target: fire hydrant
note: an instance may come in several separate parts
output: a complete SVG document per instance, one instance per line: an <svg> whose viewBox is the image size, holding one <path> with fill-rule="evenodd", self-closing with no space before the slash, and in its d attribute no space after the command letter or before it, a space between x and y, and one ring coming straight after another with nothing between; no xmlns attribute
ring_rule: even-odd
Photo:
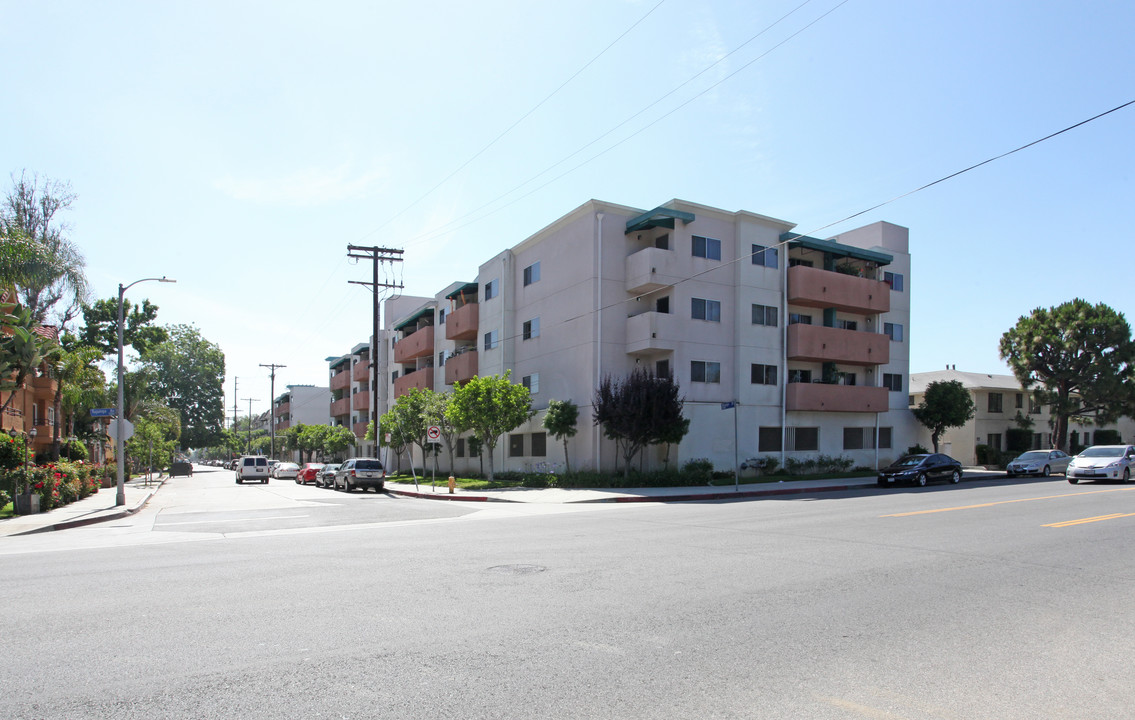
<svg viewBox="0 0 1135 720"><path fill-rule="evenodd" d="M448 485L449 493L452 494L455 492L455 479L453 475L450 475L448 479Z"/></svg>

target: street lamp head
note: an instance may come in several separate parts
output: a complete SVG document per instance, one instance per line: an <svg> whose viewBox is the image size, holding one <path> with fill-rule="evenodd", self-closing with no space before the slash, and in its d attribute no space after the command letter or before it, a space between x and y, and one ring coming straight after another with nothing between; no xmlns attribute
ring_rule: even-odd
<svg viewBox="0 0 1135 720"><path fill-rule="evenodd" d="M175 279L170 279L164 276L162 278L158 279L159 282L168 283L175 283L178 281Z"/></svg>
<svg viewBox="0 0 1135 720"><path fill-rule="evenodd" d="M37 435L37 429L33 426L28 432L29 438L34 439Z"/></svg>

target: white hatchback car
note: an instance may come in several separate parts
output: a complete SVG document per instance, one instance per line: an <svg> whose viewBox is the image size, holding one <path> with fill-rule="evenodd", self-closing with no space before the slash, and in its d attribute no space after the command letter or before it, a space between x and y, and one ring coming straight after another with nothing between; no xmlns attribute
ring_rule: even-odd
<svg viewBox="0 0 1135 720"><path fill-rule="evenodd" d="M1018 475L1034 475L1043 477L1048 476L1052 473L1064 473L1072 458L1060 450L1034 450L1023 453L1007 465L1006 472L1007 477L1014 477Z"/></svg>
<svg viewBox="0 0 1135 720"><path fill-rule="evenodd" d="M1065 473L1069 482L1075 484L1081 480L1117 480L1125 483L1130 482L1135 461L1135 445L1099 445L1087 448L1072 459Z"/></svg>

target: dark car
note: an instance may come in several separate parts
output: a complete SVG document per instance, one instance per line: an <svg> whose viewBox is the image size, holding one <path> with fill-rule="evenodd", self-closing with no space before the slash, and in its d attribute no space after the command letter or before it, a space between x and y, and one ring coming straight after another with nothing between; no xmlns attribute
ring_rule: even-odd
<svg viewBox="0 0 1135 720"><path fill-rule="evenodd" d="M946 455L939 453L905 455L889 466L879 471L877 482L879 486L906 484L925 486L929 481L940 480L947 480L953 483L960 482L962 475L962 467L960 462Z"/></svg>
<svg viewBox="0 0 1135 720"><path fill-rule="evenodd" d="M171 477L182 476L192 477L193 474L192 465L189 461L183 460L177 460L172 463L170 474Z"/></svg>

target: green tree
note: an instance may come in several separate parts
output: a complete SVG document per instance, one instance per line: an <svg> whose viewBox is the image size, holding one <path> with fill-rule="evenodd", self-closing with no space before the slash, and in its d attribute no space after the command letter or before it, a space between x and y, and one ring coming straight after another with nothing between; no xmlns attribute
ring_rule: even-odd
<svg viewBox="0 0 1135 720"><path fill-rule="evenodd" d="M356 438L354 433L349 427L343 426L336 426L332 427L328 427L323 443L323 457L337 457L356 444Z"/></svg>
<svg viewBox="0 0 1135 720"><path fill-rule="evenodd" d="M960 381L951 381L936 381L928 384L923 399L912 412L917 420L931 431L931 437L934 453L938 452L940 437L944 431L952 427L960 427L975 416L975 406L972 396Z"/></svg>
<svg viewBox="0 0 1135 720"><path fill-rule="evenodd" d="M436 393L430 390L421 388L413 388L409 392L398 397L390 411L395 417L394 421L400 435L405 439L418 446L422 454L424 468L427 455L429 442L427 433L431 418L432 409L436 403L435 399ZM413 461L411 456L411 466Z"/></svg>
<svg viewBox="0 0 1135 720"><path fill-rule="evenodd" d="M594 406L594 423L603 427L606 438L614 440L621 449L624 462L624 477L628 477L631 461L646 446L680 439L688 428L688 421L683 417L684 399L680 397L679 387L672 377L655 375L647 370L637 369L621 380L608 375L602 379L596 391Z"/></svg>
<svg viewBox="0 0 1135 720"><path fill-rule="evenodd" d="M520 426L533 415L529 390L525 386L509 382L510 370L502 376L478 376L455 388L447 412L448 419L459 432L471 431L488 452L488 480L492 483L494 475L493 451L502 435Z"/></svg>
<svg viewBox="0 0 1135 720"><path fill-rule="evenodd" d="M38 333L39 326L29 308L19 307L6 314L0 334L0 395L4 391L8 391L8 397L0 408L0 429L2 429L3 415L13 400L17 389L21 387L44 360L46 356L58 347L54 340L49 340Z"/></svg>
<svg viewBox="0 0 1135 720"><path fill-rule="evenodd" d="M52 459L58 459L62 443L61 435L64 427L71 428L74 423L68 419L73 417L76 403L84 399L93 399L105 394L106 378L96 365L103 358L98 349L80 345L69 351L65 349L53 354L49 360L49 369L56 382L56 392L53 401L57 421L54 426L53 433Z"/></svg>
<svg viewBox="0 0 1135 720"><path fill-rule="evenodd" d="M12 177L12 185L0 207L0 233L6 246L15 244L3 254L14 262L14 283L20 304L29 310L36 324L44 324L53 310L58 314L55 324L62 328L76 317L88 293L88 284L85 274L85 260L75 244L65 236L69 229L57 215L63 211L70 209L76 197L69 184L25 172ZM29 254L27 243L35 250Z"/></svg>
<svg viewBox="0 0 1135 720"><path fill-rule="evenodd" d="M549 405L542 422L543 427L555 438L563 442L565 454L565 464L567 472L571 472L568 451L568 440L576 435L579 410L577 406L571 401L562 401L553 399L549 401Z"/></svg>
<svg viewBox="0 0 1135 720"><path fill-rule="evenodd" d="M203 338L195 327L188 325L177 325L169 328L169 340L147 350L142 356L143 364L154 372L153 387L155 394L167 404L181 413L183 433L182 438L184 447L201 448L214 444L219 437L224 423L224 398L225 356L219 347Z"/></svg>
<svg viewBox="0 0 1135 720"><path fill-rule="evenodd" d="M1061 450L1067 450L1067 434L1069 419L1088 415L1101 426L1135 410L1135 344L1132 340L1130 327L1122 314L1101 303L1094 306L1078 298L1050 309L1036 308L1030 315L1021 317L1013 328L1003 334L1000 343L1000 356L1007 361L1014 374L1023 387L1032 390L1037 401L1051 406L1054 443Z"/></svg>
<svg viewBox="0 0 1135 720"><path fill-rule="evenodd" d="M306 453L306 462L310 462L314 461L314 457L318 452L322 461L324 449L326 439L329 431L329 427L324 425L305 425L299 434L298 444L302 460L302 454Z"/></svg>
<svg viewBox="0 0 1135 720"><path fill-rule="evenodd" d="M452 393L432 393L429 404L426 411L428 424L438 426L446 446L449 462L449 474L454 474L454 450L457 439L460 433L447 416L447 410L452 398Z"/></svg>
<svg viewBox="0 0 1135 720"><path fill-rule="evenodd" d="M159 308L146 299L139 305L135 305L127 298L123 298L124 323L123 334L123 346L129 346L141 355L145 355L147 351L169 339L168 329L154 325ZM105 355L117 354L118 343L118 297L98 300L92 305L83 308L84 325L77 338L78 343L98 348Z"/></svg>

